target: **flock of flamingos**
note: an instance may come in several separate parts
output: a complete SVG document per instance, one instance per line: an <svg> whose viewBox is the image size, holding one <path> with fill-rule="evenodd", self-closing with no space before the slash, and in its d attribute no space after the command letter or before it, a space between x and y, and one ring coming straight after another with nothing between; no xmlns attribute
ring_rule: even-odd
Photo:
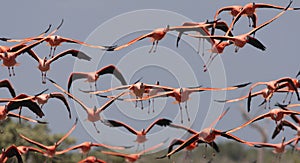
<svg viewBox="0 0 300 163"><path fill-rule="evenodd" d="M83 52L75 49L70 49L57 54L55 52L57 47L65 43L73 43L109 51L118 51L146 38L150 38L153 44L149 53L157 51L158 42L165 37L166 33L173 31L178 32L177 47L182 34L197 38L202 38L207 40L212 44L211 53L209 58L204 65L204 72L208 69L210 64L218 54L222 54L225 47L232 45L236 47L235 53L247 43L261 50L267 49L255 36L256 31L260 30L274 21L289 10L299 10L300 8L291 8L292 1L286 6L278 6L270 4L260 3L250 3L243 6L229 6L219 9L216 13L213 20L199 23L193 22L185 22L183 25L156 29L151 32L134 39L123 45L117 46L106 46L92 45L81 41L54 35L63 23L63 20L57 28L46 35L52 26L38 36L21 39L4 38L0 38L4 42L15 42L14 46L0 46L0 57L4 66L8 68L8 76L15 76L14 67L18 65L17 58L21 54L30 56L38 62L38 68L42 74L42 83L51 82L60 92L45 93L47 90L35 95L19 94L15 93L13 85L6 79L0 81L0 87L4 87L8 89L12 97L1 98L0 101L7 104L0 106L0 120L3 121L8 117L20 118L30 122L43 124L48 123L42 121L29 118L21 115L21 108L27 108L34 114L40 118L44 116L42 108L50 98L54 98L62 101L68 112L68 116L71 120L71 109L68 102L71 99L77 102L87 113L87 120L93 124L96 131L100 133L95 123L99 121L104 125L112 127L123 127L133 134L137 136L136 142L142 144L147 140L146 135L154 126L167 127L171 127L180 130L185 130L192 135L186 140L179 139L174 139L169 146L168 152L163 156L157 156L157 159L169 158L174 154L184 149L190 151L197 147L200 143L207 144L217 152L221 152L214 140L220 136L257 148L273 148L275 153L280 154L284 152L287 145L292 144L295 150L300 150L297 146L300 134L300 120L298 116L300 112L291 109L289 108L299 107L300 104L291 104L294 92L300 101L298 90L300 86L300 82L297 78L285 77L275 80L265 82L249 83L245 83L232 86L225 88L208 88L202 87L176 88L154 84L148 84L140 82L139 80L132 84L127 84L120 69L113 65L108 65L94 72L72 72L69 77L66 90L52 79L46 76L47 71L50 70L50 65L55 61L70 54L79 59L89 61L93 59ZM191 93L205 91L226 91L233 90L245 87L251 84L249 93L242 97L236 99L226 100L217 100L215 101L229 103L247 99L247 110L249 113L251 106L251 99L256 96L261 95L264 99L261 104L270 109L267 113L260 115L237 127L225 131L221 131L212 127L216 123L227 113L228 109L223 112L209 127L200 131L196 131L183 125L182 107L181 104L184 103L188 122L190 120L188 112L187 101ZM163 118L157 119L145 129L139 131L133 128L128 124L117 120L103 119L100 115L116 100L122 100L125 102L141 102L141 108L144 100L152 102L154 98L165 97L174 97L176 102L179 106L181 118L181 124L174 124L171 120ZM81 150L82 154L86 155L86 158L78 162L83 163L106 162L93 156L87 156L92 147L97 146L101 146L110 149L116 149L121 150L129 147L107 145L90 142L86 142L61 150L57 150L60 144L76 129L77 117L74 125L63 137L50 147L29 138L25 135L19 133L19 137L32 144L32 146L17 146L13 144L3 149L0 158L0 163L5 162L12 157L16 157L19 163L23 162L22 155L28 152L36 152L44 155L46 159L75 150ZM276 124L272 138L275 138L285 128L289 127L297 133L294 138L287 140L283 137L281 142L277 144L258 142L248 142L232 134L236 131L240 130L246 126L255 122L267 118L273 120ZM88 96L95 95L106 97L107 101L104 105L98 108L91 108L78 98L69 92L73 82L79 79L85 79L90 85L91 91L84 91ZM102 153L118 157L122 157L129 162L135 162L145 153L158 148L166 142L162 141L161 143L133 154L120 153L109 151L102 151ZM96 83L100 76L106 74L110 74L120 81L121 86L98 91ZM278 14L271 19L261 24L257 24L258 16L255 11L261 8L267 8L278 9ZM234 24L241 18L245 15L249 20L249 27L252 29L247 33L239 35L233 35ZM50 51L49 56L41 57L32 50L43 42L47 42L50 46ZM271 108L270 103L271 96L277 92L284 92L286 95L282 103L276 103L277 108ZM227 10L232 16L232 21L229 26L225 21L220 20L219 15ZM120 90L119 94L112 96L106 96L102 94L115 90ZM266 88L256 92L252 90L259 85L265 85ZM215 30L219 30L224 31L225 35L214 35ZM123 96L133 94L137 98L125 98ZM194 35L187 32L196 31L200 35ZM92 91L93 83L95 83L94 91Z"/></svg>

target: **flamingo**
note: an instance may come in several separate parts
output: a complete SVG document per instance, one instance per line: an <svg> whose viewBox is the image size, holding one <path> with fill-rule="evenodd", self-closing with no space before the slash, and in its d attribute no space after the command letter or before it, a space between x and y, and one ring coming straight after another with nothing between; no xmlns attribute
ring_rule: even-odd
<svg viewBox="0 0 300 163"><path fill-rule="evenodd" d="M277 104L275 105L280 107L278 108L273 109L266 113L258 116L241 125L241 126L235 128L227 131L225 131L225 133L229 133L234 132L252 123L265 118L270 118L275 121L275 122L277 126L277 122L282 120L286 115L300 115L300 112L291 110L289 110L283 106L277 103Z"/></svg>
<svg viewBox="0 0 300 163"><path fill-rule="evenodd" d="M41 72L42 76L42 83L45 84L46 82L46 74L50 69L50 67L51 63L69 54L70 54L74 57L85 60L90 61L91 59L88 55L83 52L82 52L78 50L72 49L68 49L70 50L66 50L58 54L54 57L50 59L47 59L47 57L44 57L43 59L38 56L35 52L29 53L30 56L36 60L39 64L38 68Z"/></svg>
<svg viewBox="0 0 300 163"><path fill-rule="evenodd" d="M180 125L172 124L170 124L170 127L172 127L186 130L187 131L193 135L185 141L179 146L167 154L163 156L159 157L156 158L159 159L167 157L169 158L174 154L180 151L196 141L203 141L208 144L212 146L218 153L219 151L219 149L217 145L214 140L215 140L217 136L222 136L228 139L230 139L252 146L252 144L245 141L229 133L226 133L219 130L217 130L211 127L215 124L228 112L229 108L227 108L208 128L205 128L199 132L193 130Z"/></svg>
<svg viewBox="0 0 300 163"><path fill-rule="evenodd" d="M123 127L127 129L128 131L137 136L136 140L134 141L138 143L138 145L147 141L147 140L146 136L149 131L156 125L163 127L169 126L172 121L168 119L162 118L160 118L151 123L146 129L143 129L139 131L136 130L127 124L124 123L119 121L113 120L105 120L104 123L105 124L108 126L113 127Z"/></svg>
<svg viewBox="0 0 300 163"><path fill-rule="evenodd" d="M215 28L222 30L226 33L227 32L229 28L226 22L224 21L215 20L214 22L209 22L208 20L204 22L186 22L181 25L183 26L170 27L172 30L172 28L179 32L178 33L176 44L176 47L178 47L181 37L184 32L193 31L195 31L201 34L202 35L210 35L209 32L209 28L212 28L214 23L215 25L216 23ZM215 43L210 39L207 40L213 45ZM198 54L200 51L200 42L199 40L198 49ZM233 36L232 33L229 33L229 36ZM203 52L202 55L204 55L204 51ZM205 47L201 48L204 50L204 48ZM203 45L204 46L204 42Z"/></svg>
<svg viewBox="0 0 300 163"><path fill-rule="evenodd" d="M155 86L158 90L158 88L167 91L165 92L156 94L156 95L145 97L141 99L130 99L126 101L137 100L149 100L147 99L162 97L167 96L171 96L175 98L175 101L172 103L178 104L179 106L181 118L181 123L183 123L183 121L182 108L181 103L185 102L185 108L188 120L189 122L190 120L190 119L187 108L187 102L190 98L189 99L190 94L195 92L210 91L214 91L231 90L235 90L235 89L244 87L250 84L250 81L249 83L245 83L238 85L225 88L211 88L199 87L181 88L175 88L163 86Z"/></svg>
<svg viewBox="0 0 300 163"><path fill-rule="evenodd" d="M298 136L294 138L293 138L286 142L285 141L285 137L283 137L282 142L277 144L266 143L258 142L250 142L254 144L254 147L259 148L267 147L270 148L274 148L273 153L278 154L278 155L280 159L280 155L285 152L285 147L295 141L298 141L300 137Z"/></svg>
<svg viewBox="0 0 300 163"><path fill-rule="evenodd" d="M142 151L138 153L131 154L127 154L115 152L105 151L100 151L104 154L111 155L119 157L125 158L125 161L128 162L132 163L137 161L142 155L150 151L152 151L160 147L165 143L163 142L161 143L160 143L156 145Z"/></svg>
<svg viewBox="0 0 300 163"><path fill-rule="evenodd" d="M294 92L295 92L294 88L292 84L288 82L284 83L283 83L278 86L278 89L281 90L286 90L287 92L287 93L283 101L284 104L290 92L291 94L290 99L288 103L289 105L291 102L291 100ZM297 88L300 88L300 82L297 78L300 74L300 71L299 71L296 76L296 78L292 78L291 79L294 84ZM285 88L286 87L288 88Z"/></svg>
<svg viewBox="0 0 300 163"><path fill-rule="evenodd" d="M93 92L89 91L79 90L85 93L94 94L98 95L100 97L110 98L114 98L113 96L109 96L99 95L98 94L110 92L116 90L129 90L131 94L135 95L135 98L138 99L142 99L144 94L144 93L148 93L148 96L150 92L152 89L152 93L155 93L155 91L161 91L159 86L157 85L160 83L156 83L155 85L150 84L146 84L139 81L143 78L139 78L135 83L128 85L124 85L113 88L107 89L108 90L95 91ZM143 110L143 104L141 100L141 107ZM137 107L137 101L135 101L135 107ZM118 100L126 100L124 99L118 98ZM128 94L127 92L126 94Z"/></svg>
<svg viewBox="0 0 300 163"><path fill-rule="evenodd" d="M73 146L61 151L57 151L57 154L62 154L68 152L72 150L75 150L80 149L81 154L82 152L82 158L84 154L85 155L87 156L92 147L102 147L110 149L119 150L123 150L128 148L132 148L130 147L116 146L112 146L104 144L89 142L83 142L83 143Z"/></svg>
<svg viewBox="0 0 300 163"><path fill-rule="evenodd" d="M0 88L5 87L8 89L12 97L16 97L16 94L14 88L9 80L5 79L6 80L0 80Z"/></svg>
<svg viewBox="0 0 300 163"><path fill-rule="evenodd" d="M105 103L104 105L99 108L93 107L95 108L90 108L85 105L82 101L77 98L72 94L68 92L65 90L54 81L51 79L47 78L52 84L75 101L86 111L87 115L87 120L93 123L93 125L98 133L100 133L100 132L97 128L95 122L100 121L98 120L102 121L102 119L100 115L101 112L103 111L113 103L118 97L122 96L125 92L123 92L118 95L114 98Z"/></svg>
<svg viewBox="0 0 300 163"><path fill-rule="evenodd" d="M73 82L74 81L78 79L86 78L86 81L90 83L93 82L95 83L95 89L97 89L96 82L99 78L101 75L108 74L112 74L120 81L122 85L127 85L126 81L121 72L115 66L111 64L111 65L106 66L101 68L98 70L94 72L74 72L70 74L68 81L68 92L70 92L70 88ZM91 88L91 85L90 86Z"/></svg>
<svg viewBox="0 0 300 163"><path fill-rule="evenodd" d="M283 127L288 126L286 127L290 127L290 128L297 131L297 136L300 136L300 126L293 123L287 120L283 119L276 127L273 132L272 136L272 140L273 139L279 134L282 129L283 131Z"/></svg>
<svg viewBox="0 0 300 163"><path fill-rule="evenodd" d="M160 92L164 91L163 89L159 88L159 81L156 82L155 85L147 84L140 82L138 82L140 79L138 81L131 85L117 87L115 88L111 88L107 90L93 92L80 90L85 93L95 94L100 97L105 98L115 98L112 96L108 96L104 95L96 94L97 93L109 92L114 90L129 89L131 94L135 95L135 98L136 100L133 100L134 102L135 101L135 107L137 107L137 103L139 99L141 103L141 109L143 109L143 100L141 100L144 96L144 94L147 94L147 98L148 97L158 94ZM124 101L133 101L132 100L129 99L118 98L118 100ZM150 109L151 99L150 97L148 100L149 105L148 114L150 113ZM153 113L154 111L154 100L152 97L152 104L153 102L152 108L153 106Z"/></svg>
<svg viewBox="0 0 300 163"><path fill-rule="evenodd" d="M49 57L54 57L55 51L58 46L61 46L62 43L73 43L78 44L89 47L94 48L105 50L108 48L112 48L115 46L105 46L93 45L74 39L64 37L57 35L44 36L45 34L49 29L43 33L38 36L21 39L16 39L4 38L0 39L3 41L12 42L26 42L34 40L39 40L44 39L48 44L46 45L50 46L50 50ZM61 25L62 25L64 21L62 18ZM49 28L51 27L50 25Z"/></svg>
<svg viewBox="0 0 300 163"><path fill-rule="evenodd" d="M61 139L54 143L54 145L48 146L42 144L33 140L32 140L21 134L19 134L21 138L25 140L30 143L35 145L42 149L43 149L40 153L47 157L52 158L57 154L56 149L57 151L58 146L71 134L76 127L78 120L78 118L76 118L75 122L72 127Z"/></svg>
<svg viewBox="0 0 300 163"><path fill-rule="evenodd" d="M234 19L240 12L243 8L243 6L237 5L232 5L234 6L229 6L223 7L217 10L215 15L214 17L214 21L216 21L218 17L221 13L221 12L226 11L230 11L230 13L232 16L232 22ZM213 27L211 33L211 35L214 35L215 29L216 27L217 29L217 24L215 23L214 22ZM226 32L229 31L228 29Z"/></svg>
<svg viewBox="0 0 300 163"><path fill-rule="evenodd" d="M273 93L277 91L279 88L280 84L285 83L289 83L293 89L295 91L299 101L300 99L299 95L298 90L292 79L289 77L281 77L283 78L279 78L279 79L266 82L257 82L252 85L251 86L249 90L247 104L248 113L250 111L251 101L251 93L253 89L254 88L259 85L266 85L268 90L268 96L267 96L262 104L266 102L267 101L269 101L270 104L270 98L272 97Z"/></svg>
<svg viewBox="0 0 300 163"><path fill-rule="evenodd" d="M3 149L2 148L2 153L0 155L0 162L3 163L1 162L5 163L6 162L8 158L16 157L18 161L18 163L23 163L22 157L21 156L19 152L18 151L17 147L15 145L11 145L11 146L6 149L7 150Z"/></svg>
<svg viewBox="0 0 300 163"><path fill-rule="evenodd" d="M63 93L58 92L54 92L46 94L42 94L48 90L47 88L46 90L38 94L33 96L29 96L25 94L24 93L23 98L19 99L11 100L9 101L18 101L29 100L36 101L39 105L40 103L41 109L47 103L49 99L54 98L58 99L62 101L66 107L67 110L69 114L69 118L71 119L71 112L70 107L68 102L64 96ZM1 99L0 101L1 103Z"/></svg>
<svg viewBox="0 0 300 163"><path fill-rule="evenodd" d="M209 38L213 39L222 40L220 41L228 40L234 43L236 47L235 52L237 52L239 48L242 48L248 43L256 48L260 49L260 50L264 51L266 48L260 41L250 35L254 33L272 22L284 14L284 13L288 8L291 4L293 2L290 2L288 6L281 12L273 18L257 27L253 28L252 30L247 33L236 36L228 36L227 34L224 36L215 36L217 35L209 36L199 36L187 34L188 35L197 38Z"/></svg>
<svg viewBox="0 0 300 163"><path fill-rule="evenodd" d="M5 106L0 106L0 120L5 120L7 117L7 115L9 112L10 111L18 109L23 106L28 108L29 109L34 113L41 118L45 115L37 103L30 99L26 100L16 101L13 100L22 99L28 96L24 94L20 94L14 98L8 102ZM15 116L16 115L12 115L12 113L9 114L13 116Z"/></svg>
<svg viewBox="0 0 300 163"><path fill-rule="evenodd" d="M189 152L193 152L191 151L198 147L198 144L202 143L206 143L200 139L190 144L186 147L185 148L187 151L185 157L186 160L189 156L189 154L188 156ZM186 140L178 139L173 139L168 148L168 153L170 153L173 149L174 146L180 145L184 143L185 141ZM219 151L218 147L216 146L218 145L214 145L213 148L217 148L214 150ZM211 143L210 145L212 145ZM196 134L196 131L195 132ZM158 158L159 160L159 157Z"/></svg>
<svg viewBox="0 0 300 163"><path fill-rule="evenodd" d="M289 8L290 5L287 7L279 6L270 4L262 3L256 3L252 2L254 3L249 3L242 7L242 8L238 14L236 15L231 24L229 29L231 32L231 30L235 24L240 18L242 16L247 16L249 20L249 27L251 27L251 24L250 19L252 19L252 27L255 28L256 28L257 22L257 18L256 9L259 8L270 8L284 10L299 10L300 8ZM291 5L292 1L290 1L290 3Z"/></svg>
<svg viewBox="0 0 300 163"><path fill-rule="evenodd" d="M28 45L23 46L23 42L22 45L23 47L16 51L12 51L5 49L6 51L0 53L0 59L4 60L3 61L3 65L7 67L8 67L9 75L10 76L12 75L15 76L14 67L19 65L19 63L17 63L16 58L20 55L25 52L32 53L33 51L29 49L31 49L36 46L45 41L46 37L44 38L39 40L35 42ZM60 27L63 24L60 24L57 28L48 35L49 36L53 35ZM10 69L12 69L12 74L11 74Z"/></svg>
<svg viewBox="0 0 300 163"><path fill-rule="evenodd" d="M160 28L156 29L149 33L143 35L132 40L127 43L120 46L109 48L108 51L117 51L129 46L133 44L138 41L142 40L146 38L150 38L152 43L152 46L150 50L149 49L149 53L154 52L152 53L156 52L157 47L158 43L161 39L165 37L166 33L170 30L170 26L169 25L165 28ZM154 47L155 45L155 49Z"/></svg>
<svg viewBox="0 0 300 163"><path fill-rule="evenodd" d="M78 162L79 163L106 163L106 162L102 160L97 158L94 156L88 156L88 157Z"/></svg>

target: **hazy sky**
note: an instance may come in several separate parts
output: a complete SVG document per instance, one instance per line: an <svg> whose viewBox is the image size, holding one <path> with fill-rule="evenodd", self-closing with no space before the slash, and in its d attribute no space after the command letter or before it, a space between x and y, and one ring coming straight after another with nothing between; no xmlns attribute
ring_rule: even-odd
<svg viewBox="0 0 300 163"><path fill-rule="evenodd" d="M139 42L118 52L109 52L105 54L98 50L71 44L65 44L57 49L57 53L70 48L81 49L94 59L90 62L80 61L68 56L53 63L51 71L47 74L64 88L66 87L69 74L74 71L92 71L109 64L117 64L127 81L132 83L141 77L143 82L153 84L158 80L163 85L177 87L185 87L202 85L206 87L214 86L233 85L248 82L267 81L286 76L294 77L299 70L298 41L299 11L288 11L278 19L256 33L256 37L267 47L266 51L261 51L249 45L247 45L236 54L233 46L227 47L222 55L215 60L209 72L203 73L203 65L209 55L209 44L205 43L205 59L192 48L197 46L197 40L183 36L186 40L181 42L179 48L175 48L176 33L172 32L160 42L156 53L148 54L151 44L148 39ZM18 1L13 0L2 2L2 20L0 37L23 38L37 35L46 29L50 23L56 27L63 18L65 23L56 34L66 37L101 45L121 44L157 28L163 28L167 25L179 25L186 21L200 22L213 19L214 14L220 7L232 5L243 5L252 1L240 1L234 0L220 1L216 0L206 1L173 2L156 0L144 2L134 1L130 3L122 1L102 1L92 0L86 1L72 0L55 0L47 2L35 0L29 1ZM221 105L213 102L214 98L223 98L225 93L216 94L208 92L192 94L188 106L192 119L192 123L187 123L186 113L183 109L184 125L192 126L196 131L208 126L223 109L229 106L232 108L215 128L226 130L243 123L238 107L246 102ZM145 109L134 108L134 104L118 102L103 113L104 117L123 121L138 129L144 128L157 118L164 117L171 119L176 123L180 123L178 105L172 104L172 97L164 100L157 100L155 106L156 112L147 114L148 102L145 102ZM8 78L7 67L0 68L0 79L9 78L13 83L18 93L35 94L49 87L51 91L59 91L49 83L45 85L41 84L41 72L36 68L37 64L28 54L24 54L16 59L21 65L15 68L16 76ZM72 117L78 116L76 110L79 110L81 122L72 134L79 142L96 140L109 143L120 142L124 145L132 145L135 138L126 131L105 127L98 121L97 126L104 131L97 135L91 123L84 121L85 113L81 113L81 107L75 106L71 99ZM44 106L45 118L49 123L50 128L56 133L65 133L71 126L75 119L69 120L61 102L52 100ZM88 90L90 86L81 79L73 83L73 90L80 98L84 99L88 106L93 107L92 100L98 107L107 100L87 96L78 92L78 88ZM280 12L272 9L258 9L258 25L268 20ZM106 89L120 84L116 79L106 75L97 82L99 89ZM243 16L234 28L234 35L249 32L248 19ZM244 134L253 130L249 128L239 131L235 134L246 140L259 141L257 134ZM151 133L153 138L147 146L162 140L162 135L169 131L160 131L158 127ZM255 107L262 101L260 97L254 100L250 115L256 116L265 112L263 109ZM248 88L228 92L226 99L235 98L247 94ZM33 49L41 56L47 56L50 48L44 43ZM288 1L272 1L256 1L286 6ZM229 14L224 12L219 17L228 22L232 19ZM267 120L262 120L268 125L266 129L271 132L273 123ZM0 90L1 97L8 97L8 92ZM276 97L271 102L281 101L284 95ZM181 135L181 131L172 129L170 132ZM300 6L299 1L294 1L292 7ZM12 45L2 41L0 45ZM215 115L206 117L208 113ZM117 140L112 140L112 134Z"/></svg>

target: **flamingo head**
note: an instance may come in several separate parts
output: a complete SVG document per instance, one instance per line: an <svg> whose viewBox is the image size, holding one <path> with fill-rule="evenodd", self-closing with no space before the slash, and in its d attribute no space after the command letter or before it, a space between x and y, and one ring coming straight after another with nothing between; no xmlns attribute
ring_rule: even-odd
<svg viewBox="0 0 300 163"><path fill-rule="evenodd" d="M6 52L4 52L4 57L8 57L8 53Z"/></svg>
<svg viewBox="0 0 300 163"><path fill-rule="evenodd" d="M183 88L180 88L179 92L180 94L180 96L183 92Z"/></svg>
<svg viewBox="0 0 300 163"><path fill-rule="evenodd" d="M286 138L284 136L282 139L282 144L284 144Z"/></svg>
<svg viewBox="0 0 300 163"><path fill-rule="evenodd" d="M252 2L252 5L255 6L256 5L255 2Z"/></svg>
<svg viewBox="0 0 300 163"><path fill-rule="evenodd" d="M145 134L146 134L145 131L145 129L142 129L142 133Z"/></svg>
<svg viewBox="0 0 300 163"><path fill-rule="evenodd" d="M159 81L156 81L156 85L159 85Z"/></svg>
<svg viewBox="0 0 300 163"><path fill-rule="evenodd" d="M168 24L164 30L164 32L168 32L170 28L170 26Z"/></svg>
<svg viewBox="0 0 300 163"><path fill-rule="evenodd" d="M47 57L44 57L43 60L43 66L45 66L45 64L47 61Z"/></svg>
<svg viewBox="0 0 300 163"><path fill-rule="evenodd" d="M93 108L94 114L97 110L97 107L95 105Z"/></svg>

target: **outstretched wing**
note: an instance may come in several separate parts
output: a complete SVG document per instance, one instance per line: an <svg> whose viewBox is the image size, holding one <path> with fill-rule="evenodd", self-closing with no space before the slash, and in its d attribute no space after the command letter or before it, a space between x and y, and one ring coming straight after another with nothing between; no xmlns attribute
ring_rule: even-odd
<svg viewBox="0 0 300 163"><path fill-rule="evenodd" d="M76 58L85 60L90 61L91 59L92 58L88 56L88 55L81 51L73 49L69 49L69 50L64 51L56 55L54 55L56 56L47 61L48 62L52 63L53 62L58 59L67 55L70 54L74 57L76 57Z"/></svg>
<svg viewBox="0 0 300 163"><path fill-rule="evenodd" d="M56 98L62 101L66 107L69 114L69 118L71 119L71 113L69 104L65 97L62 93L58 92L54 92L50 93L50 98Z"/></svg>
<svg viewBox="0 0 300 163"><path fill-rule="evenodd" d="M130 126L122 122L114 120L104 120L104 124L111 127L123 127L127 129L127 130L136 135L137 135L137 131Z"/></svg>
<svg viewBox="0 0 300 163"><path fill-rule="evenodd" d="M9 80L5 79L6 80L1 80L0 83L0 87L6 87L9 91L12 97L16 97L16 94L14 89L12 85Z"/></svg>
<svg viewBox="0 0 300 163"><path fill-rule="evenodd" d="M116 51L122 49L131 45L136 42L146 38L149 37L151 37L153 34L153 32L150 32L150 33L143 35L137 38L132 40L127 43L122 45L115 48L112 48L111 51Z"/></svg>
<svg viewBox="0 0 300 163"><path fill-rule="evenodd" d="M102 68L97 71L96 72L97 75L100 76L106 74L113 74L122 84L123 85L127 85L127 83L121 72L113 65L109 65L107 66Z"/></svg>
<svg viewBox="0 0 300 163"><path fill-rule="evenodd" d="M150 125L148 127L145 131L147 133L155 126L153 125L158 125L164 127L169 125L173 122L171 120L163 118L159 119L158 119L155 121Z"/></svg>

